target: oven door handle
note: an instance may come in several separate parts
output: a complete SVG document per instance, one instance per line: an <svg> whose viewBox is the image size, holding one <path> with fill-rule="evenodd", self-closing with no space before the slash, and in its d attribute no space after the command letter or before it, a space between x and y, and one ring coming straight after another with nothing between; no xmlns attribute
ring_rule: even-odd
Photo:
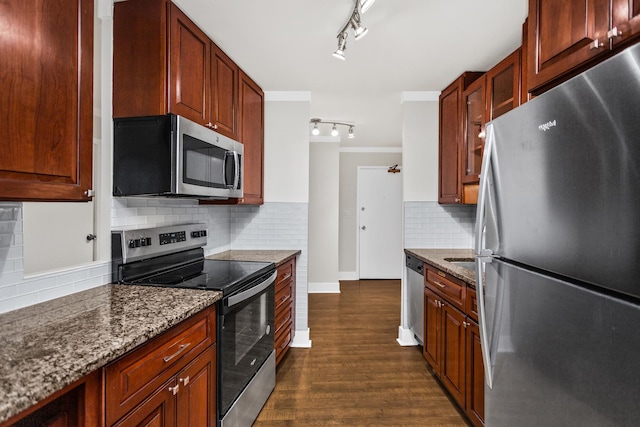
<svg viewBox="0 0 640 427"><path fill-rule="evenodd" d="M277 275L277 271L274 271L272 275L260 284L240 293L233 295L228 298L228 307L231 307L244 301L262 292L272 284L275 282Z"/></svg>

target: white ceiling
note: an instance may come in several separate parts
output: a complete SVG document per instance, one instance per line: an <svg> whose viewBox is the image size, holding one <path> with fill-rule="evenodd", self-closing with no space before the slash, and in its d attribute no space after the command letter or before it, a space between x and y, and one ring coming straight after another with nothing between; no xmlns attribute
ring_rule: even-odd
<svg viewBox="0 0 640 427"><path fill-rule="evenodd" d="M341 61L331 56L337 45L337 34L351 14L355 0L174 0L176 4L266 91L311 91L311 117L356 122L356 139L346 139L346 128L341 129L343 146L401 146L401 93L407 91L440 91L464 71L486 71L521 45L522 25L526 17L528 0L378 0L361 18L369 33L356 42L350 29L345 55L347 61Z"/></svg>

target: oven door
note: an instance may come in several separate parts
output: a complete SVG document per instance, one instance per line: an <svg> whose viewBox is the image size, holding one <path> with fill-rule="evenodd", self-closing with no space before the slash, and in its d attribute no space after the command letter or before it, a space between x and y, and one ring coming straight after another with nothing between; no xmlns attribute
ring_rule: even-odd
<svg viewBox="0 0 640 427"><path fill-rule="evenodd" d="M274 349L273 325L274 321L274 285L276 273L272 272L266 279L262 278L240 291L223 299L218 321L219 371L219 401L220 415L224 416L239 395Z"/></svg>

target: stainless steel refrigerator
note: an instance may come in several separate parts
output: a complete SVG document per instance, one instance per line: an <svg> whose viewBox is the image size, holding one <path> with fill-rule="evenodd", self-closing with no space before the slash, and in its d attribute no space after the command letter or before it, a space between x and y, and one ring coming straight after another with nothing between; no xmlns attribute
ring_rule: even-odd
<svg viewBox="0 0 640 427"><path fill-rule="evenodd" d="M485 372L485 421L487 426L609 426L640 425L640 45L633 46L488 124L479 195L475 245L478 280L481 337Z"/></svg>

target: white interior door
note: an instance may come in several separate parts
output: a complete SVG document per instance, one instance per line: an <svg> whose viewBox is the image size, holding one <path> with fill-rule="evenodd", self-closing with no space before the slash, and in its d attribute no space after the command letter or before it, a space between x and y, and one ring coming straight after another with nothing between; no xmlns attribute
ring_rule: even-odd
<svg viewBox="0 0 640 427"><path fill-rule="evenodd" d="M402 275L403 258L402 243L402 216L401 177L400 173L389 173L387 167L359 167L357 176L358 228L359 278L364 279L400 279Z"/></svg>

